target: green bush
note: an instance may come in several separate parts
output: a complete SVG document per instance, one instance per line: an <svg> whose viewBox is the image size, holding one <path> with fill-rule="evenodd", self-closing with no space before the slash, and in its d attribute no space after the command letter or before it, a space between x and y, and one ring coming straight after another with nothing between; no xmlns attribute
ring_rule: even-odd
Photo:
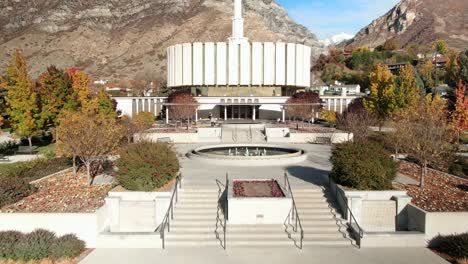
<svg viewBox="0 0 468 264"><path fill-rule="evenodd" d="M435 249L440 252L456 258L468 258L468 232L466 233L453 235L443 236L438 236L432 239L430 243L431 248Z"/></svg>
<svg viewBox="0 0 468 264"><path fill-rule="evenodd" d="M18 148L18 144L13 140L9 140L9 141L4 142L0 144L0 154L7 155L13 155L16 149Z"/></svg>
<svg viewBox="0 0 468 264"><path fill-rule="evenodd" d="M46 258L51 256L51 245L55 244L57 240L55 233L42 229L38 229L22 237L15 246L15 259L26 260L38 260Z"/></svg>
<svg viewBox="0 0 468 264"><path fill-rule="evenodd" d="M59 238L52 232L42 229L38 229L30 233L26 234L15 231L10 231L0 232L0 259L10 259L27 261L30 260L40 260L46 258L60 259L63 258L73 258L79 256L85 249L85 243L77 238L75 235L68 234Z"/></svg>
<svg viewBox="0 0 468 264"><path fill-rule="evenodd" d="M10 204L14 203L28 196L37 191L37 188L30 184L28 180L20 178L0 178L0 207Z"/></svg>
<svg viewBox="0 0 468 264"><path fill-rule="evenodd" d="M51 254L52 258L56 259L65 258L73 258L79 256L85 249L85 243L77 238L76 236L72 234L68 234L61 237L57 239L56 243L54 243L51 247Z"/></svg>
<svg viewBox="0 0 468 264"><path fill-rule="evenodd" d="M16 231L2 231L4 232L0 232L0 259L14 258L15 248L15 244L22 239L24 235L20 232Z"/></svg>
<svg viewBox="0 0 468 264"><path fill-rule="evenodd" d="M121 185L128 190L135 191L152 191L163 186L169 181L175 177L179 169L179 162L176 154L171 145L164 143L142 142L130 144L120 152L120 158L117 162L118 172L118 180Z"/></svg>
<svg viewBox="0 0 468 264"><path fill-rule="evenodd" d="M336 183L344 186L362 190L387 190L392 189L392 181L395 177L397 172L397 165L390 156L390 154L378 143L366 141L356 141L352 142L348 142L336 145L332 152L331 162L333 166L331 176Z"/></svg>

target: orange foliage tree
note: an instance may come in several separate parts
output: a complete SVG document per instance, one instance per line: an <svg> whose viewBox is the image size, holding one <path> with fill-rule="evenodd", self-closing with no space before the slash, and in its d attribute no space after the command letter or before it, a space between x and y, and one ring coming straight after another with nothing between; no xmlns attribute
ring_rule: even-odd
<svg viewBox="0 0 468 264"><path fill-rule="evenodd" d="M460 79L458 87L455 92L456 96L456 100L455 109L452 114L452 118L451 123L454 129L457 134L458 140L461 133L468 130L468 97L464 95L466 91L466 87Z"/></svg>

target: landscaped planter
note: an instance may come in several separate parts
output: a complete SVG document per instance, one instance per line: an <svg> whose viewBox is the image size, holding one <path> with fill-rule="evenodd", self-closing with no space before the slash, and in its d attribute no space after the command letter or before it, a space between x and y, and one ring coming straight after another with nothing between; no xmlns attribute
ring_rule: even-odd
<svg viewBox="0 0 468 264"><path fill-rule="evenodd" d="M345 219L349 219L348 213L346 209L346 205L350 208L356 221L360 224L364 231L377 231L391 232L407 230L407 220L406 208L411 200L406 191L395 190L373 191L347 190L331 181L331 189L333 193L339 192L344 199L338 199L338 203ZM367 219L364 219L364 212L373 211L372 215L375 222L371 221L372 223L366 226ZM395 222L392 228L387 223L379 222L384 217L389 217L390 212L392 215L391 217ZM393 207L392 211L388 211L383 210L383 207L390 207L393 202Z"/></svg>
<svg viewBox="0 0 468 264"><path fill-rule="evenodd" d="M288 216L292 206L292 200L290 194L284 191L276 181L272 180L232 180L228 188L228 220L230 224L282 224Z"/></svg>

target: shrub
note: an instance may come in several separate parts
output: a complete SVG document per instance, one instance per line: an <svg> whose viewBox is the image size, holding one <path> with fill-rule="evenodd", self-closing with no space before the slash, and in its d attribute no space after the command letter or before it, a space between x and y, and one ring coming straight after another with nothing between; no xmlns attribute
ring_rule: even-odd
<svg viewBox="0 0 468 264"><path fill-rule="evenodd" d="M120 158L117 162L118 172L118 180L121 185L128 190L137 191L152 191L163 186L168 182L175 177L179 169L179 162L176 154L173 150L171 145L163 143L143 142L133 143L128 145L120 152Z"/></svg>
<svg viewBox="0 0 468 264"><path fill-rule="evenodd" d="M16 231L10 231L0 232L0 259L11 259L23 261L36 260L41 260L47 258L57 259L68 258L73 258L79 256L85 249L85 243L77 238L75 235L68 234L58 238L56 237L55 233L42 229L38 229L28 234L24 234Z"/></svg>
<svg viewBox="0 0 468 264"><path fill-rule="evenodd" d="M430 241L430 246L440 252L451 256L457 258L468 258L468 232L466 233L453 235L443 236L438 236L434 238Z"/></svg>
<svg viewBox="0 0 468 264"><path fill-rule="evenodd" d="M366 141L355 141L353 142L348 142L336 145L332 152L331 162L333 166L331 176L335 182L341 185L362 190L385 190L392 189L392 180L396 177L397 165L390 156L390 155L380 144Z"/></svg>
<svg viewBox="0 0 468 264"><path fill-rule="evenodd" d="M24 162L20 162L8 164L0 164L0 178L13 177L26 178L30 181L36 180L49 175L71 167L71 163L69 159L65 158L57 158L49 160L43 159L37 159L29 161Z"/></svg>
<svg viewBox="0 0 468 264"><path fill-rule="evenodd" d="M81 240L79 240L76 236L72 234L68 234L61 237L57 239L56 243L52 244L51 247L51 256L56 259L65 258L73 258L79 256L85 249L85 243Z"/></svg>
<svg viewBox="0 0 468 264"><path fill-rule="evenodd" d="M15 259L26 260L39 260L47 257L51 255L50 246L56 243L57 237L53 232L42 229L38 229L22 237L15 246Z"/></svg>
<svg viewBox="0 0 468 264"><path fill-rule="evenodd" d="M18 145L14 140L10 140L5 142L4 142L0 144L0 154L6 155L10 155L14 154L15 150L17 149Z"/></svg>
<svg viewBox="0 0 468 264"><path fill-rule="evenodd" d="M14 203L34 193L37 189L33 185L29 184L28 180L20 178L0 178L0 207L3 207L5 205Z"/></svg>
<svg viewBox="0 0 468 264"><path fill-rule="evenodd" d="M15 244L22 239L24 235L20 232L16 231L2 231L4 232L0 232L0 259L7 259L12 258L14 257L15 249Z"/></svg>

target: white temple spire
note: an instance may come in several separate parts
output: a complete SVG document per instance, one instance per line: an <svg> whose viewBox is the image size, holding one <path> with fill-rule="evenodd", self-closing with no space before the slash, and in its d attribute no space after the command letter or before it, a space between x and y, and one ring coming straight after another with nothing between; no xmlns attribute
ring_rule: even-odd
<svg viewBox="0 0 468 264"><path fill-rule="evenodd" d="M228 40L231 42L238 44L249 41L248 40L248 39L244 37L244 21L242 15L242 10L243 6L242 4L242 0L234 0L234 15L232 21L232 37Z"/></svg>

